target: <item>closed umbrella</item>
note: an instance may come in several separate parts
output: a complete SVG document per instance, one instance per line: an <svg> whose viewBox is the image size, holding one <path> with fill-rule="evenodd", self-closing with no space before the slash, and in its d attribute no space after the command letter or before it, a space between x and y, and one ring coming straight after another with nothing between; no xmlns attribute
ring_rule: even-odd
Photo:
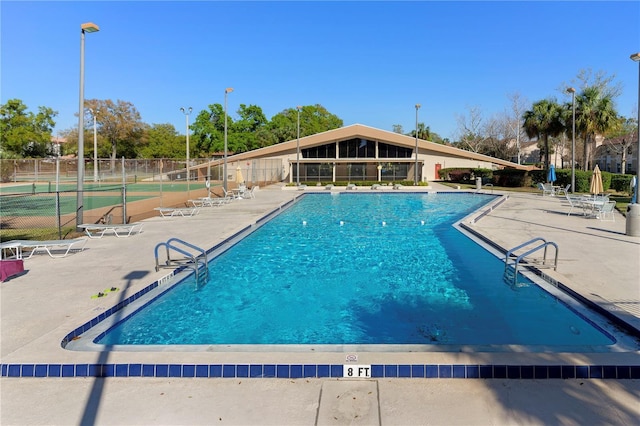
<svg viewBox="0 0 640 426"><path fill-rule="evenodd" d="M604 192L601 172L598 165L596 164L591 178L590 187L590 193L596 195Z"/></svg>
<svg viewBox="0 0 640 426"><path fill-rule="evenodd" d="M555 182L556 179L555 166L552 164L549 169L547 179L547 181L551 183Z"/></svg>
<svg viewBox="0 0 640 426"><path fill-rule="evenodd" d="M236 181L238 185L244 183L244 178L240 167L239 165L236 169Z"/></svg>

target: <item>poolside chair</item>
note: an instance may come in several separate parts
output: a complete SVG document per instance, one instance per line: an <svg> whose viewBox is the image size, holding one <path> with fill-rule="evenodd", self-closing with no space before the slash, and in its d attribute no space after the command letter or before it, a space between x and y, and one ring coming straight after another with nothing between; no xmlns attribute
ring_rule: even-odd
<svg viewBox="0 0 640 426"><path fill-rule="evenodd" d="M570 216L574 209L583 209L583 205L581 201L582 197L580 196L571 195L567 193L566 192L565 197L570 206L571 207L569 213L568 211L568 216ZM583 214L584 216L584 211Z"/></svg>
<svg viewBox="0 0 640 426"><path fill-rule="evenodd" d="M381 185L379 184L374 184L371 186L371 190L376 190L380 189Z"/></svg>
<svg viewBox="0 0 640 426"><path fill-rule="evenodd" d="M351 183L346 186L346 190L357 190L357 188L356 184L351 184Z"/></svg>
<svg viewBox="0 0 640 426"><path fill-rule="evenodd" d="M615 221L615 209L616 201L606 201L598 211L596 216L602 221Z"/></svg>
<svg viewBox="0 0 640 426"><path fill-rule="evenodd" d="M249 190L245 191L242 196L243 198L247 199L251 199L255 198L255 193L254 195L255 187L255 186Z"/></svg>
<svg viewBox="0 0 640 426"><path fill-rule="evenodd" d="M555 190L552 184L548 184L539 182L537 185L537 188L542 191L542 196L548 195L551 196L555 195Z"/></svg>
<svg viewBox="0 0 640 426"><path fill-rule="evenodd" d="M325 190L332 190L334 186L333 184L329 184L325 186Z"/></svg>
<svg viewBox="0 0 640 426"><path fill-rule="evenodd" d="M560 187L560 188L556 190L556 195L560 196L562 195L566 196L569 192L569 190L571 186L571 185L569 182L564 188Z"/></svg>

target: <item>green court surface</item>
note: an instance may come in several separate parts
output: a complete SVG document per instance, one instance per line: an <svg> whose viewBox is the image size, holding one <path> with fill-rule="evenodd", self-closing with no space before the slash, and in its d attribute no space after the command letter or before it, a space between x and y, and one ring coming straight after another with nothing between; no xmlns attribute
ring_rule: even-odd
<svg viewBox="0 0 640 426"><path fill-rule="evenodd" d="M128 192L152 192L156 193L163 192L178 192L187 191L187 182L181 182L150 182L148 183L128 183L126 186ZM36 184L29 183L25 183L3 186L0 190L0 194L16 194L52 192L56 191L55 182L47 183L40 182ZM122 184L114 183L90 183L86 182L83 187L83 191L118 191L122 189ZM59 183L58 191L62 192L69 191L75 191L77 187L76 182L67 181ZM196 190L206 188L204 182L193 182L189 184L189 190ZM213 187L221 185L212 184Z"/></svg>
<svg viewBox="0 0 640 426"><path fill-rule="evenodd" d="M18 216L22 217L45 216L55 216L56 212L55 201L55 195L26 195L14 197L1 197L0 217L5 217ZM122 197L118 195L98 196L100 197L84 196L84 211L98 208L116 205L120 205L122 201ZM61 215L70 214L75 213L77 204L76 196L60 196L60 211ZM129 202L153 198L153 196L127 196L127 202Z"/></svg>

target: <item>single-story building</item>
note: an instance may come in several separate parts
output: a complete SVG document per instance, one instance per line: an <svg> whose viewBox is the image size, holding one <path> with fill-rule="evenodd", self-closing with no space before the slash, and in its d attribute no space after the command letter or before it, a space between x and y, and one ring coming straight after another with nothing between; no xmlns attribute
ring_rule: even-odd
<svg viewBox="0 0 640 426"><path fill-rule="evenodd" d="M236 176L243 176L249 182L272 180L296 182L299 171L300 182L341 181L391 181L414 180L416 172L418 181L428 181L439 180L439 169L458 167L497 169L508 168L529 170L534 167L518 164L465 150L359 124L355 124L247 152L233 155L227 157L227 176L230 181L236 180ZM196 180L204 179L214 168L219 168L225 159L218 159L208 164L202 164L194 167L192 172ZM264 179L254 174L267 170L276 170L276 179Z"/></svg>

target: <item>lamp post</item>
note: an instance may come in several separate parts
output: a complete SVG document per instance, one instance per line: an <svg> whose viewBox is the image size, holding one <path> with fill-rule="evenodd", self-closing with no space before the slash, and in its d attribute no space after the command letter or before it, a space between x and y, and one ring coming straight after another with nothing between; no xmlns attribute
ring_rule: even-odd
<svg viewBox="0 0 640 426"><path fill-rule="evenodd" d="M571 161L572 165L571 172L571 192L575 194L575 92L575 88L571 87L567 89L567 92L571 93L572 97L572 148Z"/></svg>
<svg viewBox="0 0 640 426"><path fill-rule="evenodd" d="M517 164L520 165L521 163L521 153L520 136L519 138L520 132L520 115L518 110L517 112L516 134L517 154Z"/></svg>
<svg viewBox="0 0 640 426"><path fill-rule="evenodd" d="M223 171L224 175L223 178L223 186L225 193L228 189L227 184L227 95L233 91L233 88L226 88L224 94L225 92L224 103L224 112L225 116L224 123L224 162Z"/></svg>
<svg viewBox="0 0 640 426"><path fill-rule="evenodd" d="M640 186L640 52L630 55L630 59L638 63L639 67L638 74L638 101L637 112L638 116L637 129L637 135L636 157L637 161L636 166L636 184L634 188L634 204L640 204L640 195L638 190L638 186Z"/></svg>
<svg viewBox="0 0 640 426"><path fill-rule="evenodd" d="M190 188L190 155L189 132L189 116L192 111L192 107L188 107L186 110L184 107L181 107L180 110L185 116L186 122L186 172L187 190L189 194Z"/></svg>
<svg viewBox="0 0 640 426"><path fill-rule="evenodd" d="M416 157L415 162L415 172L414 185L418 185L418 111L421 106L420 104L416 104L415 107L416 111L415 142L415 155Z"/></svg>
<svg viewBox="0 0 640 426"><path fill-rule="evenodd" d="M627 207L626 218L626 235L633 236L640 236L640 196L639 192L640 180L640 52L630 55L630 59L639 64L638 75L638 119L636 157L636 171L634 191L631 202Z"/></svg>
<svg viewBox="0 0 640 426"><path fill-rule="evenodd" d="M297 145L296 168L296 185L300 187L300 170L299 166L300 150L300 112L302 108L301 106L296 106L297 112Z"/></svg>
<svg viewBox="0 0 640 426"><path fill-rule="evenodd" d="M93 155L94 171L94 177L93 179L94 183L98 181L98 166L97 155L97 120L96 118L97 112L90 108L89 109L93 117L93 133L94 151Z"/></svg>
<svg viewBox="0 0 640 426"><path fill-rule="evenodd" d="M90 33L99 31L99 27L92 23L82 23L81 28L80 59L79 103L78 141L78 150L77 157L78 161L77 172L77 199L76 222L77 231L82 232L80 226L83 222L83 193L84 171L84 48L85 32Z"/></svg>

